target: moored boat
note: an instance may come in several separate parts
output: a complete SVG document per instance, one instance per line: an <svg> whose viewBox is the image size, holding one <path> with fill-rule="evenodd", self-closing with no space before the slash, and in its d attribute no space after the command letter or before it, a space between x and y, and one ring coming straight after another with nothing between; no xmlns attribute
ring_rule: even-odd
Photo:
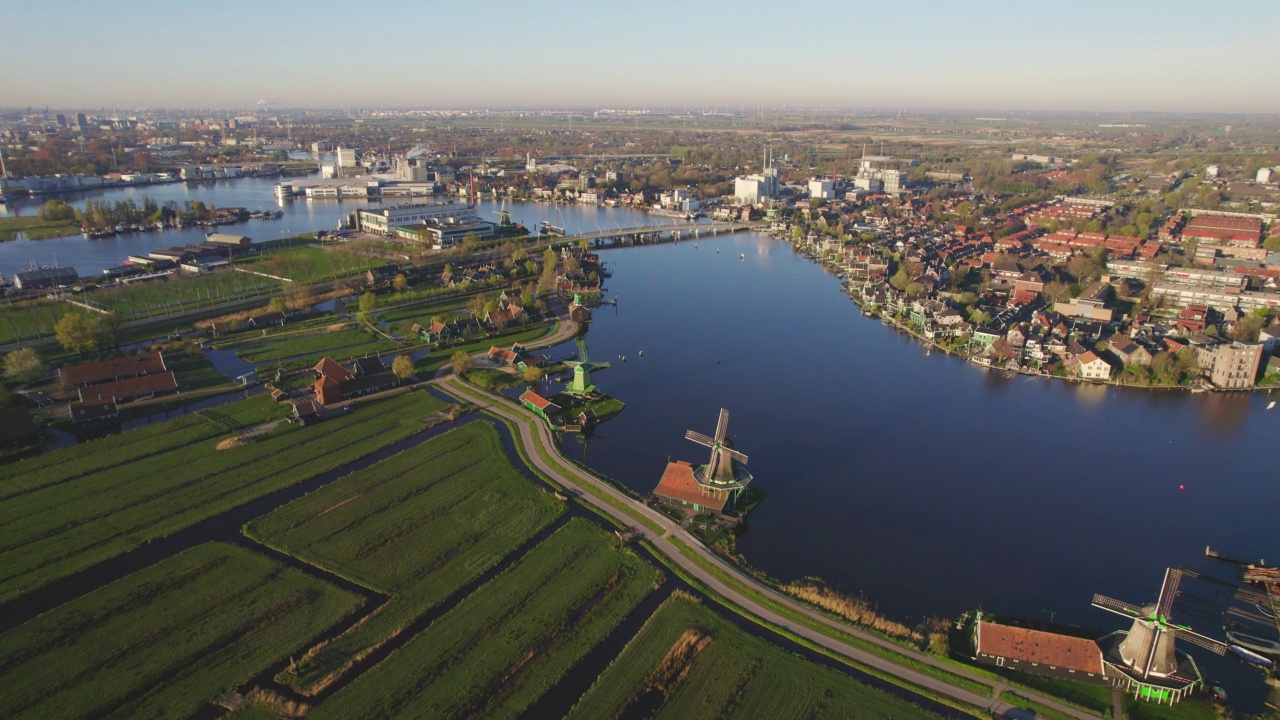
<svg viewBox="0 0 1280 720"><path fill-rule="evenodd" d="M1265 638L1250 635L1230 630L1226 630L1226 635L1229 641L1240 647L1248 649L1252 651L1273 655L1280 655L1280 642Z"/></svg>
<svg viewBox="0 0 1280 720"><path fill-rule="evenodd" d="M1229 649L1235 654L1246 661L1263 667L1270 668L1274 666L1273 661L1238 645L1230 645Z"/></svg>

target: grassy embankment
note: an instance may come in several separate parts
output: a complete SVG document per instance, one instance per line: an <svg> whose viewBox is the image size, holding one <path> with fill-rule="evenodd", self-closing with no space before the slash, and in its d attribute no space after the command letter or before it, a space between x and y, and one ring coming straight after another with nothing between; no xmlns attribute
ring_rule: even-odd
<svg viewBox="0 0 1280 720"><path fill-rule="evenodd" d="M722 718L745 717L789 718L838 717L843 718L938 717L910 703L858 682L836 670L813 663L742 630L691 598L678 594L662 605L570 713L569 720L632 717L669 718Z"/></svg>
<svg viewBox="0 0 1280 720"><path fill-rule="evenodd" d="M186 717L297 650L318 632L359 607L363 599L274 561L230 545L210 543L190 549L55 608L0 637L0 716L11 718L89 718Z"/></svg>
<svg viewBox="0 0 1280 720"><path fill-rule="evenodd" d="M386 605L348 632L305 653L295 669L280 678L314 695L347 671L352 661L402 632L405 626L489 569L565 512L564 507L547 492L526 480L504 455L496 430L488 423L475 421L339 480L246 525L247 536L392 597Z"/></svg>
<svg viewBox="0 0 1280 720"><path fill-rule="evenodd" d="M538 699L648 595L660 582L661 574L630 551L617 548L614 537L586 520L574 519L516 562L513 566L473 593L386 659L318 706L309 716L316 719L362 717L516 717Z"/></svg>
<svg viewBox="0 0 1280 720"><path fill-rule="evenodd" d="M29 239L38 240L79 234L81 230L78 224L73 220L46 221L37 216L14 217L0 218L0 242L15 240L18 232L24 233Z"/></svg>
<svg viewBox="0 0 1280 720"><path fill-rule="evenodd" d="M753 601L799 624L846 643L884 657L898 664L938 678L956 686L981 695L991 695L991 689L988 685L959 675L838 629L810 617L768 596L758 588L724 571L701 556L678 537L670 537L671 541L684 556L717 578Z"/></svg>
<svg viewBox="0 0 1280 720"><path fill-rule="evenodd" d="M284 424L254 442L228 450L215 450L215 437L244 428L280 410L264 395L187 417L91 442L0 468L0 525L6 529L0 540L0 603L279 489L298 483L361 458L420 430L423 418L444 406L428 393L414 392L358 405L355 411L304 428Z"/></svg>

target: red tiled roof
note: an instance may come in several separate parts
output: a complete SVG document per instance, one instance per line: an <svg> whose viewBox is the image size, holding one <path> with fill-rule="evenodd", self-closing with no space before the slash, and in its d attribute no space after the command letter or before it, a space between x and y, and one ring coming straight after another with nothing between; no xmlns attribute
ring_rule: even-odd
<svg viewBox="0 0 1280 720"><path fill-rule="evenodd" d="M173 373L171 371L158 374L147 375L106 383L92 385L80 389L81 401L96 399L111 399L123 403L135 398L176 391L177 383Z"/></svg>
<svg viewBox="0 0 1280 720"><path fill-rule="evenodd" d="M531 390L526 390L520 397L521 402L527 402L546 412L549 408L553 408L557 411L560 409L559 406Z"/></svg>
<svg viewBox="0 0 1280 720"><path fill-rule="evenodd" d="M332 379L339 382L347 381L353 378L353 374L330 357L324 357L313 369L323 377Z"/></svg>
<svg viewBox="0 0 1280 720"><path fill-rule="evenodd" d="M1098 674L1103 674L1101 650L1096 642L1088 639L980 621L977 634L977 651L982 654L1047 665L1058 668Z"/></svg>
<svg viewBox="0 0 1280 720"><path fill-rule="evenodd" d="M61 368L59 372L65 383L76 386L112 381L118 378L134 377L140 375L165 372L166 368L161 352L154 352L133 356L113 359Z"/></svg>
<svg viewBox="0 0 1280 720"><path fill-rule="evenodd" d="M694 478L692 465L684 461L669 462L658 485L653 494L666 498L697 504L708 509L722 511L727 499L727 493L713 495L703 491Z"/></svg>

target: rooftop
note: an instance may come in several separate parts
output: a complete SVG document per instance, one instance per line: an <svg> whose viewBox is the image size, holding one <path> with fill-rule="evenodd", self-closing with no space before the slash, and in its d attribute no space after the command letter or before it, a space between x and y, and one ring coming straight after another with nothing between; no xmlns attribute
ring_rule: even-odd
<svg viewBox="0 0 1280 720"><path fill-rule="evenodd" d="M728 498L726 493L709 494L703 490L694 477L692 464L684 461L669 462L658 485L653 493L663 497L697 504L708 509L722 511Z"/></svg>
<svg viewBox="0 0 1280 720"><path fill-rule="evenodd" d="M1103 674L1102 653L1096 641L1088 639L988 622L979 621L977 635L977 651L984 654L1044 664L1059 668L1098 674Z"/></svg>

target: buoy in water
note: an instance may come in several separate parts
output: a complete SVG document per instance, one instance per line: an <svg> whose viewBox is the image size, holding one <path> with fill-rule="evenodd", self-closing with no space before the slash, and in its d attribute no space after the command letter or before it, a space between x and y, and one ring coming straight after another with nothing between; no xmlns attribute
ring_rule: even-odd
<svg viewBox="0 0 1280 720"><path fill-rule="evenodd" d="M1179 490L1181 491L1185 491L1185 484L1180 484L1179 486Z"/></svg>

